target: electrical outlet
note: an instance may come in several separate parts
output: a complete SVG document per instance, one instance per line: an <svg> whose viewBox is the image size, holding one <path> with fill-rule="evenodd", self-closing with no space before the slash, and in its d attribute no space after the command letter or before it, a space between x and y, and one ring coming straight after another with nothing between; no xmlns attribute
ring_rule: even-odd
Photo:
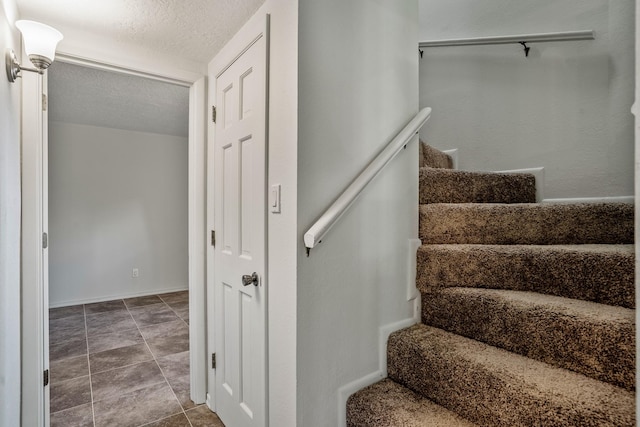
<svg viewBox="0 0 640 427"><path fill-rule="evenodd" d="M137 268L133 268L132 273L132 277L135 278L139 277L139 269Z"/></svg>

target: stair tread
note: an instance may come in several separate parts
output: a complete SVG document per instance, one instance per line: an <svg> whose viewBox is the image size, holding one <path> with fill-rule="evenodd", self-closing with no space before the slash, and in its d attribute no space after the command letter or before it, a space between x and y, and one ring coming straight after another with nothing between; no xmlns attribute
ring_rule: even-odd
<svg viewBox="0 0 640 427"><path fill-rule="evenodd" d="M427 244L420 247L417 253L417 286L423 293L444 287L477 287L529 291L631 308L635 308L635 284L634 277L635 255L634 245L595 244L575 245L503 245L481 244Z"/></svg>
<svg viewBox="0 0 640 427"><path fill-rule="evenodd" d="M421 324L391 334L388 344L389 377L443 406L479 424L505 426L526 425L585 426L632 426L635 420L635 393L582 375L497 348L483 343Z"/></svg>
<svg viewBox="0 0 640 427"><path fill-rule="evenodd" d="M389 379L385 379L359 391L350 397L347 404L348 427L395 427L399 426L410 427L472 427L476 425L395 382Z"/></svg>
<svg viewBox="0 0 640 427"><path fill-rule="evenodd" d="M537 203L511 204L479 203L439 203L420 205L420 237L424 243L535 244L632 244L634 240L634 205L623 203L587 203L565 204Z"/></svg>
<svg viewBox="0 0 640 427"><path fill-rule="evenodd" d="M509 173L474 171L469 171L424 167L419 170L420 203L536 203L536 197L535 176L525 173Z"/></svg>
<svg viewBox="0 0 640 427"><path fill-rule="evenodd" d="M615 323L634 324L635 310L621 307L580 300L525 291L516 291L512 290L454 287L440 291L446 293L499 300L516 308L530 309L535 307L572 318L579 318L597 323Z"/></svg>
<svg viewBox="0 0 640 427"><path fill-rule="evenodd" d="M427 324L535 359L567 369L632 390L635 388L635 311L631 309L536 293L510 290L465 288L454 287L423 295L423 322ZM540 325L554 325L551 329Z"/></svg>

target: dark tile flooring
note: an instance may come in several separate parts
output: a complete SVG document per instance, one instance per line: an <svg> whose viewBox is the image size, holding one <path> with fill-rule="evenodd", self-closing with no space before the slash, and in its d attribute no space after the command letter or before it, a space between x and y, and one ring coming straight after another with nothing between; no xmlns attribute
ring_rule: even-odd
<svg viewBox="0 0 640 427"><path fill-rule="evenodd" d="M138 426L161 427L198 427L203 426L224 427L219 418L204 405L195 405L190 399L188 318L189 320L188 291L50 309L50 399L51 427L134 427Z"/></svg>

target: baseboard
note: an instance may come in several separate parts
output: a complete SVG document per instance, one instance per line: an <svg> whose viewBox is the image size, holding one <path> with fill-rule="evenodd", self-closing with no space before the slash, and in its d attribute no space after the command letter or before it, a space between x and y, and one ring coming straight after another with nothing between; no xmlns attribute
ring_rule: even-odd
<svg viewBox="0 0 640 427"><path fill-rule="evenodd" d="M112 300L137 297L150 295L154 295L173 292L188 290L188 286L182 286L178 287L157 289L152 291L150 290L139 292L106 296L102 297L71 300L57 302L49 305L49 308L56 308L82 304L87 304Z"/></svg>
<svg viewBox="0 0 640 427"><path fill-rule="evenodd" d="M543 190L544 192L544 167L538 167L536 168L529 168L513 170L496 171L494 172L501 173L514 174L519 173L523 173L530 174L534 175L535 179L536 193L536 202L542 202L544 199Z"/></svg>
<svg viewBox="0 0 640 427"><path fill-rule="evenodd" d="M635 204L635 196L616 196L614 197L599 197L577 198L557 198L543 199L542 203L557 204L582 203L622 203Z"/></svg>
<svg viewBox="0 0 640 427"><path fill-rule="evenodd" d="M418 296L413 300L414 308L414 313L413 317L389 324L381 326L379 329L378 349L379 355L379 366L377 370L351 382L339 388L338 393L338 427L346 427L346 404L349 397L356 392L387 377L387 355L386 346L390 334L398 330L412 326L420 321L420 295L418 292Z"/></svg>
<svg viewBox="0 0 640 427"><path fill-rule="evenodd" d="M458 149L452 149L448 150L443 150L442 152L450 156L452 160L452 169L457 170L459 169L458 164Z"/></svg>
<svg viewBox="0 0 640 427"><path fill-rule="evenodd" d="M215 412L215 408L213 405L213 401L209 392L206 395L206 399L205 403L206 405L210 410Z"/></svg>

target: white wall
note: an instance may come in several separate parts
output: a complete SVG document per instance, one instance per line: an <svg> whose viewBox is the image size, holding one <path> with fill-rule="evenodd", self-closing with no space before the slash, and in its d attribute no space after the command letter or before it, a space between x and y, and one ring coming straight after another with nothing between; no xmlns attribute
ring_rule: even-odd
<svg viewBox="0 0 640 427"><path fill-rule="evenodd" d="M410 279L409 259L416 256L409 249L409 239L417 238L417 143L411 143L372 184L307 259L302 241L304 233L355 177L418 111L418 1L352 0L301 0L299 4L298 189L297 332L297 426L338 426L343 403L339 403L338 390L343 386L377 371L379 367L379 327L414 316L413 305L407 301L407 283Z"/></svg>
<svg viewBox="0 0 640 427"><path fill-rule="evenodd" d="M454 0L446 1L420 0L420 41L428 40L593 29L596 33L596 41L530 44L531 49L528 59L519 45L426 48L420 63L420 104L434 109L430 125L421 132L421 137L438 148L459 148L460 169L499 170L544 166L545 170L544 198L619 196L630 196L634 193L633 118L630 112L634 91L634 0L542 0L533 2Z"/></svg>
<svg viewBox="0 0 640 427"><path fill-rule="evenodd" d="M51 122L49 128L49 173L50 305L55 306L171 291L188 288L187 231L187 163L188 145L187 138L57 122ZM132 278L133 267L139 268L139 278Z"/></svg>
<svg viewBox="0 0 640 427"><path fill-rule="evenodd" d="M20 425L20 363L20 233L21 219L20 174L20 115L21 79L11 85L3 72L0 78L0 299L0 427L12 427ZM21 51L20 40L13 24L17 17L15 2L11 0L1 0L0 5L0 46L4 55L4 49L11 47L19 55Z"/></svg>
<svg viewBox="0 0 640 427"><path fill-rule="evenodd" d="M281 214L268 213L268 271L270 288L268 293L269 363L269 390L268 397L270 426L296 426L297 379L296 375L297 355L296 331L297 299L297 249L301 243L297 231L297 202L298 84L298 0L266 0L264 5L257 13L271 13L269 80L269 130L268 153L268 185L281 184Z"/></svg>

